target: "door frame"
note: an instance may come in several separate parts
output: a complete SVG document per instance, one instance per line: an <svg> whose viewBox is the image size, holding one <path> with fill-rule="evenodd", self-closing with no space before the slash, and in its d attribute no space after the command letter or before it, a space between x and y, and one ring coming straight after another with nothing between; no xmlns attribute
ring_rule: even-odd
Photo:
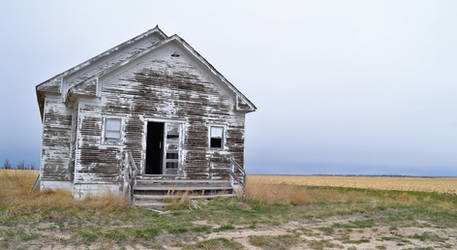
<svg viewBox="0 0 457 250"><path fill-rule="evenodd" d="M181 167L181 149L183 138L183 126L181 126L187 122L183 118L183 120L148 117L150 118L144 118L143 121L142 145L141 168L141 174L151 176L176 176L173 174L165 174L166 151L165 149L166 145L167 127L167 123L180 123L180 136L179 141L180 139L179 147L178 152L179 150L178 169L182 168ZM147 130L148 122L155 122L164 124L164 129L162 143L163 147L162 158L162 174L146 174L146 159L147 137Z"/></svg>

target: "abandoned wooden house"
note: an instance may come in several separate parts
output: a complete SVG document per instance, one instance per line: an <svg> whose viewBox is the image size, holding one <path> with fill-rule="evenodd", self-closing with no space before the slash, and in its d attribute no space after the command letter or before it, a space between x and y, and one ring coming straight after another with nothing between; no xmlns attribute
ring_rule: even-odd
<svg viewBox="0 0 457 250"><path fill-rule="evenodd" d="M254 104L250 101L184 40L177 35L169 36L156 27L70 69L36 86L36 91L43 127L40 175L40 189L68 189L76 197L83 197L88 194L99 194L105 191L126 193L136 205L149 205L164 198L172 198L177 191L191 191L191 198L211 198L217 196L233 196L235 185L244 185L244 140L245 114L256 110Z"/></svg>

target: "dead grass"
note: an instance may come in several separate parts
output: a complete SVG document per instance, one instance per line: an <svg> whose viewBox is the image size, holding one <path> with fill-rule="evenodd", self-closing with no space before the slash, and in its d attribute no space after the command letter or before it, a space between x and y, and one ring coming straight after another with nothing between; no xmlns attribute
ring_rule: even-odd
<svg viewBox="0 0 457 250"><path fill-rule="evenodd" d="M271 204L302 204L324 202L345 202L352 203L364 199L358 192L337 192L331 189L308 189L301 186L285 184L266 184L249 181L248 180L246 188L247 198Z"/></svg>
<svg viewBox="0 0 457 250"><path fill-rule="evenodd" d="M0 205L5 208L3 216L14 216L30 210L44 210L53 208L60 209L95 209L102 212L109 212L118 211L129 206L123 196L107 192L104 195L95 197L89 196L82 200L74 199L69 191L63 190L51 190L37 191L29 193L39 171L23 170L2 170L0 173Z"/></svg>

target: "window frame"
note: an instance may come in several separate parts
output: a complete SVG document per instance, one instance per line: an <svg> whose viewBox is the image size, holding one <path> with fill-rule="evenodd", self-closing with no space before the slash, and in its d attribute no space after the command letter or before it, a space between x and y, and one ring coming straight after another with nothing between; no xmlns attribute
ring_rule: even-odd
<svg viewBox="0 0 457 250"><path fill-rule="evenodd" d="M109 145L120 145L123 139L123 119L122 117L114 116L104 116L103 119L102 139L102 144ZM106 137L106 133L111 131L112 132L116 132L116 130L107 130L107 121L110 120L119 120L120 124L119 133L119 139L109 138Z"/></svg>
<svg viewBox="0 0 457 250"><path fill-rule="evenodd" d="M211 150L224 150L225 148L225 138L226 138L225 134L226 128L224 125L214 124L210 124L208 127L208 148ZM216 128L221 128L222 130L221 146L219 147L211 147L211 139L213 138L211 134L211 130L213 127ZM218 137L213 137L216 138Z"/></svg>

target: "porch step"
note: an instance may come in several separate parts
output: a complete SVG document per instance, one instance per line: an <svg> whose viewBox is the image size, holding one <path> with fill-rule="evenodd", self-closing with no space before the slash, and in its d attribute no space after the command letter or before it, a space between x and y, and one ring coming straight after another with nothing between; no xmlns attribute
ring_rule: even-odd
<svg viewBox="0 0 457 250"><path fill-rule="evenodd" d="M187 198L192 200L195 199L211 199L219 197L235 197L232 186L230 181L226 180L210 180L206 179L196 180L174 179L167 179L157 178L157 176L137 176L136 182L133 188L133 195L134 205L146 208L162 208L170 204L171 200L177 200L181 199L184 192L189 191Z"/></svg>
<svg viewBox="0 0 457 250"><path fill-rule="evenodd" d="M135 203L133 203L137 206L141 206L140 207L148 209L148 208L157 209L162 209L169 205L170 205L170 203L158 201L144 200L138 200L140 201L135 201Z"/></svg>
<svg viewBox="0 0 457 250"><path fill-rule="evenodd" d="M168 187L172 186L179 187L183 186L190 187L194 186L195 187L231 187L231 183L229 181L225 180L165 180L143 179L137 179L136 184L137 187L150 186L148 187L157 186L164 186Z"/></svg>
<svg viewBox="0 0 457 250"><path fill-rule="evenodd" d="M149 200L154 200L173 199L179 199L183 196L179 195L144 195L134 194L135 204L139 204L136 202L140 201ZM190 199L211 199L219 197L235 197L236 195L237 194L224 194L204 195L191 195L187 197Z"/></svg>
<svg viewBox="0 0 457 250"><path fill-rule="evenodd" d="M230 186L220 186L222 187L215 186L217 187L211 186L167 186L153 186L143 185L139 185L134 187L134 190L145 191L183 191L212 190L230 190L234 189Z"/></svg>

